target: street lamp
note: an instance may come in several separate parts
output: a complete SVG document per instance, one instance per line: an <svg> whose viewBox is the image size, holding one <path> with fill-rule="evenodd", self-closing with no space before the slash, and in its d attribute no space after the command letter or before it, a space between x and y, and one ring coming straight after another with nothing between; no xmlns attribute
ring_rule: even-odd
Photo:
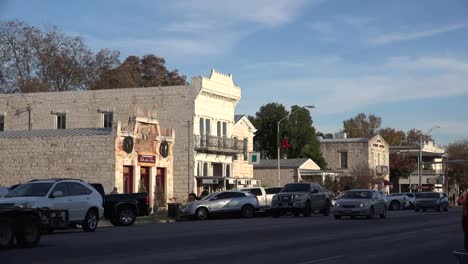
<svg viewBox="0 0 468 264"><path fill-rule="evenodd" d="M286 119L291 115L302 109L310 109L317 108L313 105L305 105L307 106L302 106L295 110L284 117L277 121L277 167L278 165L277 174L277 185L279 188L280 184L280 177L281 179L280 170L280 122Z"/></svg>
<svg viewBox="0 0 468 264"><path fill-rule="evenodd" d="M418 168L418 174L419 182L418 189L421 193L422 189L422 181L421 183L422 170L421 166L422 162L422 152L423 144L422 135L423 135L422 133L419 137L419 149ZM432 130L436 128L440 128L440 126L436 126L438 125L431 127L425 134L425 135L429 135Z"/></svg>

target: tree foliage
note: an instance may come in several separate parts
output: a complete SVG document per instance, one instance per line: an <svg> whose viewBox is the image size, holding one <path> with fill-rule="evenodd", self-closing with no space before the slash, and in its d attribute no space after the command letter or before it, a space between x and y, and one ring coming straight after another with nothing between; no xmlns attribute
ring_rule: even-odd
<svg viewBox="0 0 468 264"><path fill-rule="evenodd" d="M282 149L280 153L286 154L287 158L310 158L322 168L326 168L326 163L321 154L319 142L317 139L316 134L309 111L298 106L294 106L290 109L292 114L281 122L280 127L280 139L287 137L291 147L288 149ZM248 117L257 129L257 132L254 141L256 149L262 150L263 157L271 159L277 158L277 121L289 115L288 112L282 104L274 103L270 103L261 107L254 117Z"/></svg>
<svg viewBox="0 0 468 264"><path fill-rule="evenodd" d="M404 131L391 128L387 127L389 128L383 128L378 131L378 132L390 146L399 146L403 144L405 140L406 136L406 134Z"/></svg>
<svg viewBox="0 0 468 264"><path fill-rule="evenodd" d="M407 132L406 137L405 144L408 145L419 145L420 137L422 137L423 142L426 142L433 141L433 140L432 136L424 133L420 130L415 129L413 128Z"/></svg>
<svg viewBox="0 0 468 264"><path fill-rule="evenodd" d="M381 125L382 119L379 117L373 114L366 115L365 113L361 113L356 116L352 118L343 121L343 128L342 132L348 133L349 137L355 138L364 137L370 137L376 134Z"/></svg>
<svg viewBox="0 0 468 264"><path fill-rule="evenodd" d="M142 58L130 56L121 65L119 60L120 52L104 49L93 53L81 37L67 35L55 27L49 27L44 30L38 28L17 20L12 21L0 22L0 93L17 93L48 92L93 89L123 88L177 85L186 84L186 77L179 75L178 70L170 71L165 67L165 60L152 54L143 56Z"/></svg>
<svg viewBox="0 0 468 264"><path fill-rule="evenodd" d="M408 158L401 155L395 154L391 154L390 157L390 176L391 180L397 179L400 178L408 178L412 172L413 173L417 168L417 163L416 159L412 158Z"/></svg>
<svg viewBox="0 0 468 264"><path fill-rule="evenodd" d="M446 151L449 156L449 160L456 161L460 161L455 163L449 163L449 169L448 174L449 180L454 181L459 184L462 189L468 189L468 140L460 140L462 141L457 141L448 145Z"/></svg>

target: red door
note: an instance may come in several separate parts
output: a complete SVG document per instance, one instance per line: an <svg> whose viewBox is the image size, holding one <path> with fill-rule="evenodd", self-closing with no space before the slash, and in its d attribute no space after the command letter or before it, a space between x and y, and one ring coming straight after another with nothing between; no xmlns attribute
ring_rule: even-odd
<svg viewBox="0 0 468 264"><path fill-rule="evenodd" d="M124 166L123 171L123 192L126 193L133 193L133 166Z"/></svg>
<svg viewBox="0 0 468 264"><path fill-rule="evenodd" d="M149 192L150 190L149 179L150 181L150 167L141 167L140 173L142 184L143 182L146 192Z"/></svg>
<svg viewBox="0 0 468 264"><path fill-rule="evenodd" d="M163 168L157 168L156 180L158 187L158 188L162 188L162 189L165 194L165 182L166 170Z"/></svg>

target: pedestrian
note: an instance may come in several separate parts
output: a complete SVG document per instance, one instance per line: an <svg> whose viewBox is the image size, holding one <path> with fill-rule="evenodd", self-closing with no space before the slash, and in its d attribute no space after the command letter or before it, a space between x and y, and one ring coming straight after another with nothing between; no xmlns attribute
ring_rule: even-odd
<svg viewBox="0 0 468 264"><path fill-rule="evenodd" d="M197 199L197 197L195 193L190 193L188 196L187 201L186 199L186 203L190 203L196 201Z"/></svg>
<svg viewBox="0 0 468 264"><path fill-rule="evenodd" d="M113 194L118 194L118 190L117 187L114 187L112 192L110 193Z"/></svg>
<svg viewBox="0 0 468 264"><path fill-rule="evenodd" d="M453 193L452 198L452 203L455 208L456 206L456 195L457 194Z"/></svg>
<svg viewBox="0 0 468 264"><path fill-rule="evenodd" d="M208 195L210 193L206 190L205 190L201 193L200 198L202 198Z"/></svg>

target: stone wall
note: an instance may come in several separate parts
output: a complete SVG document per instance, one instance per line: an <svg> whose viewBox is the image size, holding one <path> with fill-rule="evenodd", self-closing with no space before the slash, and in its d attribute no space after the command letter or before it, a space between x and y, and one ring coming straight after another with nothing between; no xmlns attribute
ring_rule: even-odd
<svg viewBox="0 0 468 264"><path fill-rule="evenodd" d="M253 178L253 165L249 164L248 157L243 157L245 156L241 153L237 155L237 159L233 161L233 173L234 177L239 178ZM233 135L239 139L239 143L243 144L242 143L244 138L248 139L247 143L248 147L248 153L253 153L253 138L254 134L246 124L242 120L234 125L234 130Z"/></svg>
<svg viewBox="0 0 468 264"><path fill-rule="evenodd" d="M192 125L186 121L193 121L194 101L196 90L191 86L177 86L142 88L115 89L91 91L79 91L9 95L0 95L0 113L5 113L5 130L28 130L28 113L23 113L15 117L15 110L31 105L32 111L32 129L55 129L55 113L66 113L67 128L82 128L103 127L103 112L113 112L113 123L122 122L122 128L126 124L130 116L155 117L163 128L174 128L177 139L174 144L174 197L186 197L188 185L193 183L189 181L187 176L193 168L193 144L189 142L188 131L192 131ZM187 160L191 156L190 167ZM42 149L43 153L49 150ZM186 155L189 150L191 155ZM32 149L38 149L32 145Z"/></svg>
<svg viewBox="0 0 468 264"><path fill-rule="evenodd" d="M278 186L277 181L277 170L276 168L272 169L266 168L255 168L254 171L254 178L257 180L261 180L261 185L264 187L274 187ZM288 168L284 168L280 170L281 174L280 181L280 186L284 186L285 184L290 183L297 182L297 171L296 169Z"/></svg>
<svg viewBox="0 0 468 264"><path fill-rule="evenodd" d="M368 152L368 142L333 142L327 143L321 142L320 147L323 157L327 163L328 169L337 172L341 172L345 174L348 174L360 165L369 163L368 161L369 157ZM341 169L341 161L340 152L348 152L348 169Z"/></svg>
<svg viewBox="0 0 468 264"><path fill-rule="evenodd" d="M85 180L92 183L103 183L106 192L110 192L115 184L115 178L114 174L115 168L115 138L113 134L108 135L90 136L44 137L18 138L4 138L0 139L0 186L10 186L14 184L27 182L33 179L58 178L76 178Z"/></svg>

